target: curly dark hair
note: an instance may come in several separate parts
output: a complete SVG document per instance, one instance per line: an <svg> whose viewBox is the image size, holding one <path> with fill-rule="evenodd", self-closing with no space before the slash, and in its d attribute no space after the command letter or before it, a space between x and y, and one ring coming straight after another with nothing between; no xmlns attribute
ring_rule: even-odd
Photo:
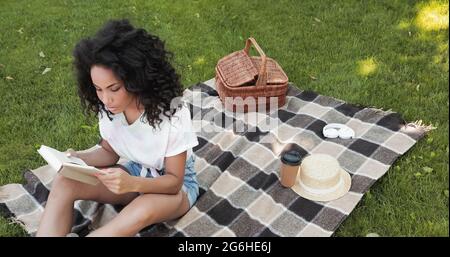
<svg viewBox="0 0 450 257"><path fill-rule="evenodd" d="M73 50L75 72L78 84L78 93L84 113L90 114L104 111L110 120L112 113L108 111L98 97L91 78L90 71L92 66L99 65L109 68L122 80L127 91L137 96L139 101L145 108L143 117L147 117L149 124L154 128L162 122L160 116L161 112L170 119L176 110L170 103L173 99L182 95L182 86L178 75L170 62L173 56L171 52L165 50L164 43L157 36L149 34L145 29L133 27L127 19L121 20L110 20L97 32L93 38L85 38L78 42Z"/></svg>

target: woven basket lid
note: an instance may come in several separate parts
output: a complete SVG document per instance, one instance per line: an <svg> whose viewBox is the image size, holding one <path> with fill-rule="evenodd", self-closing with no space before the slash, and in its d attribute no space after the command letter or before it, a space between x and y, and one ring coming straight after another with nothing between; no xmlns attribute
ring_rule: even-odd
<svg viewBox="0 0 450 257"><path fill-rule="evenodd" d="M265 83L273 85L278 85L288 83L288 78L287 76L282 69L275 60L272 59L267 57L266 62L267 82ZM260 69L260 65L262 61L263 60L259 57L251 57L251 61L252 61L254 67L258 70Z"/></svg>
<svg viewBox="0 0 450 257"><path fill-rule="evenodd" d="M225 84L226 84L230 87L238 87L250 83L254 82L257 75L258 75L258 71L249 57L245 52L241 50L228 55L218 61L217 68Z"/></svg>

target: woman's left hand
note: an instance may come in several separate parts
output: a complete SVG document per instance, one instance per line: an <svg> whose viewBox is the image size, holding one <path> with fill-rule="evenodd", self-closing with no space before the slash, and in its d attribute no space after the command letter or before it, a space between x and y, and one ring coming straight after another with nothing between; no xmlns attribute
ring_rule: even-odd
<svg viewBox="0 0 450 257"><path fill-rule="evenodd" d="M105 173L97 173L96 176L110 191L116 194L121 194L125 193L132 192L132 187L133 185L132 180L132 176L127 173L123 169L115 167L110 168L100 169Z"/></svg>

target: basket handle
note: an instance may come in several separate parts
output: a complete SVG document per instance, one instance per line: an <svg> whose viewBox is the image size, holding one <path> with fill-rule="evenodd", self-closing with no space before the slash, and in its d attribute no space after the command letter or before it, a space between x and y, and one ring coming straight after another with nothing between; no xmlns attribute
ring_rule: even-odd
<svg viewBox="0 0 450 257"><path fill-rule="evenodd" d="M244 50L244 51L248 56L250 47L253 44L259 54L260 54L262 62L261 65L259 72L258 77L256 84L256 86L259 86L266 85L267 76L266 71L266 56L264 52L257 43L255 39L251 37L246 40L246 44Z"/></svg>

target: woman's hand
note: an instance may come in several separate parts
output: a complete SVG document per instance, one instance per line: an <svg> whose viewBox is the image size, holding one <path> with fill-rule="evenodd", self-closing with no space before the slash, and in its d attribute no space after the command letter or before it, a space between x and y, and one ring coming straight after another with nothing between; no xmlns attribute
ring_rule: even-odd
<svg viewBox="0 0 450 257"><path fill-rule="evenodd" d="M78 151L73 150L75 149L70 148L66 150L65 153L68 157L75 157L79 158L79 156L77 152Z"/></svg>
<svg viewBox="0 0 450 257"><path fill-rule="evenodd" d="M121 194L131 192L133 191L133 185L132 176L127 173L123 169L115 167L102 169L100 170L104 173L99 173L95 174L98 179L112 192L116 194Z"/></svg>

